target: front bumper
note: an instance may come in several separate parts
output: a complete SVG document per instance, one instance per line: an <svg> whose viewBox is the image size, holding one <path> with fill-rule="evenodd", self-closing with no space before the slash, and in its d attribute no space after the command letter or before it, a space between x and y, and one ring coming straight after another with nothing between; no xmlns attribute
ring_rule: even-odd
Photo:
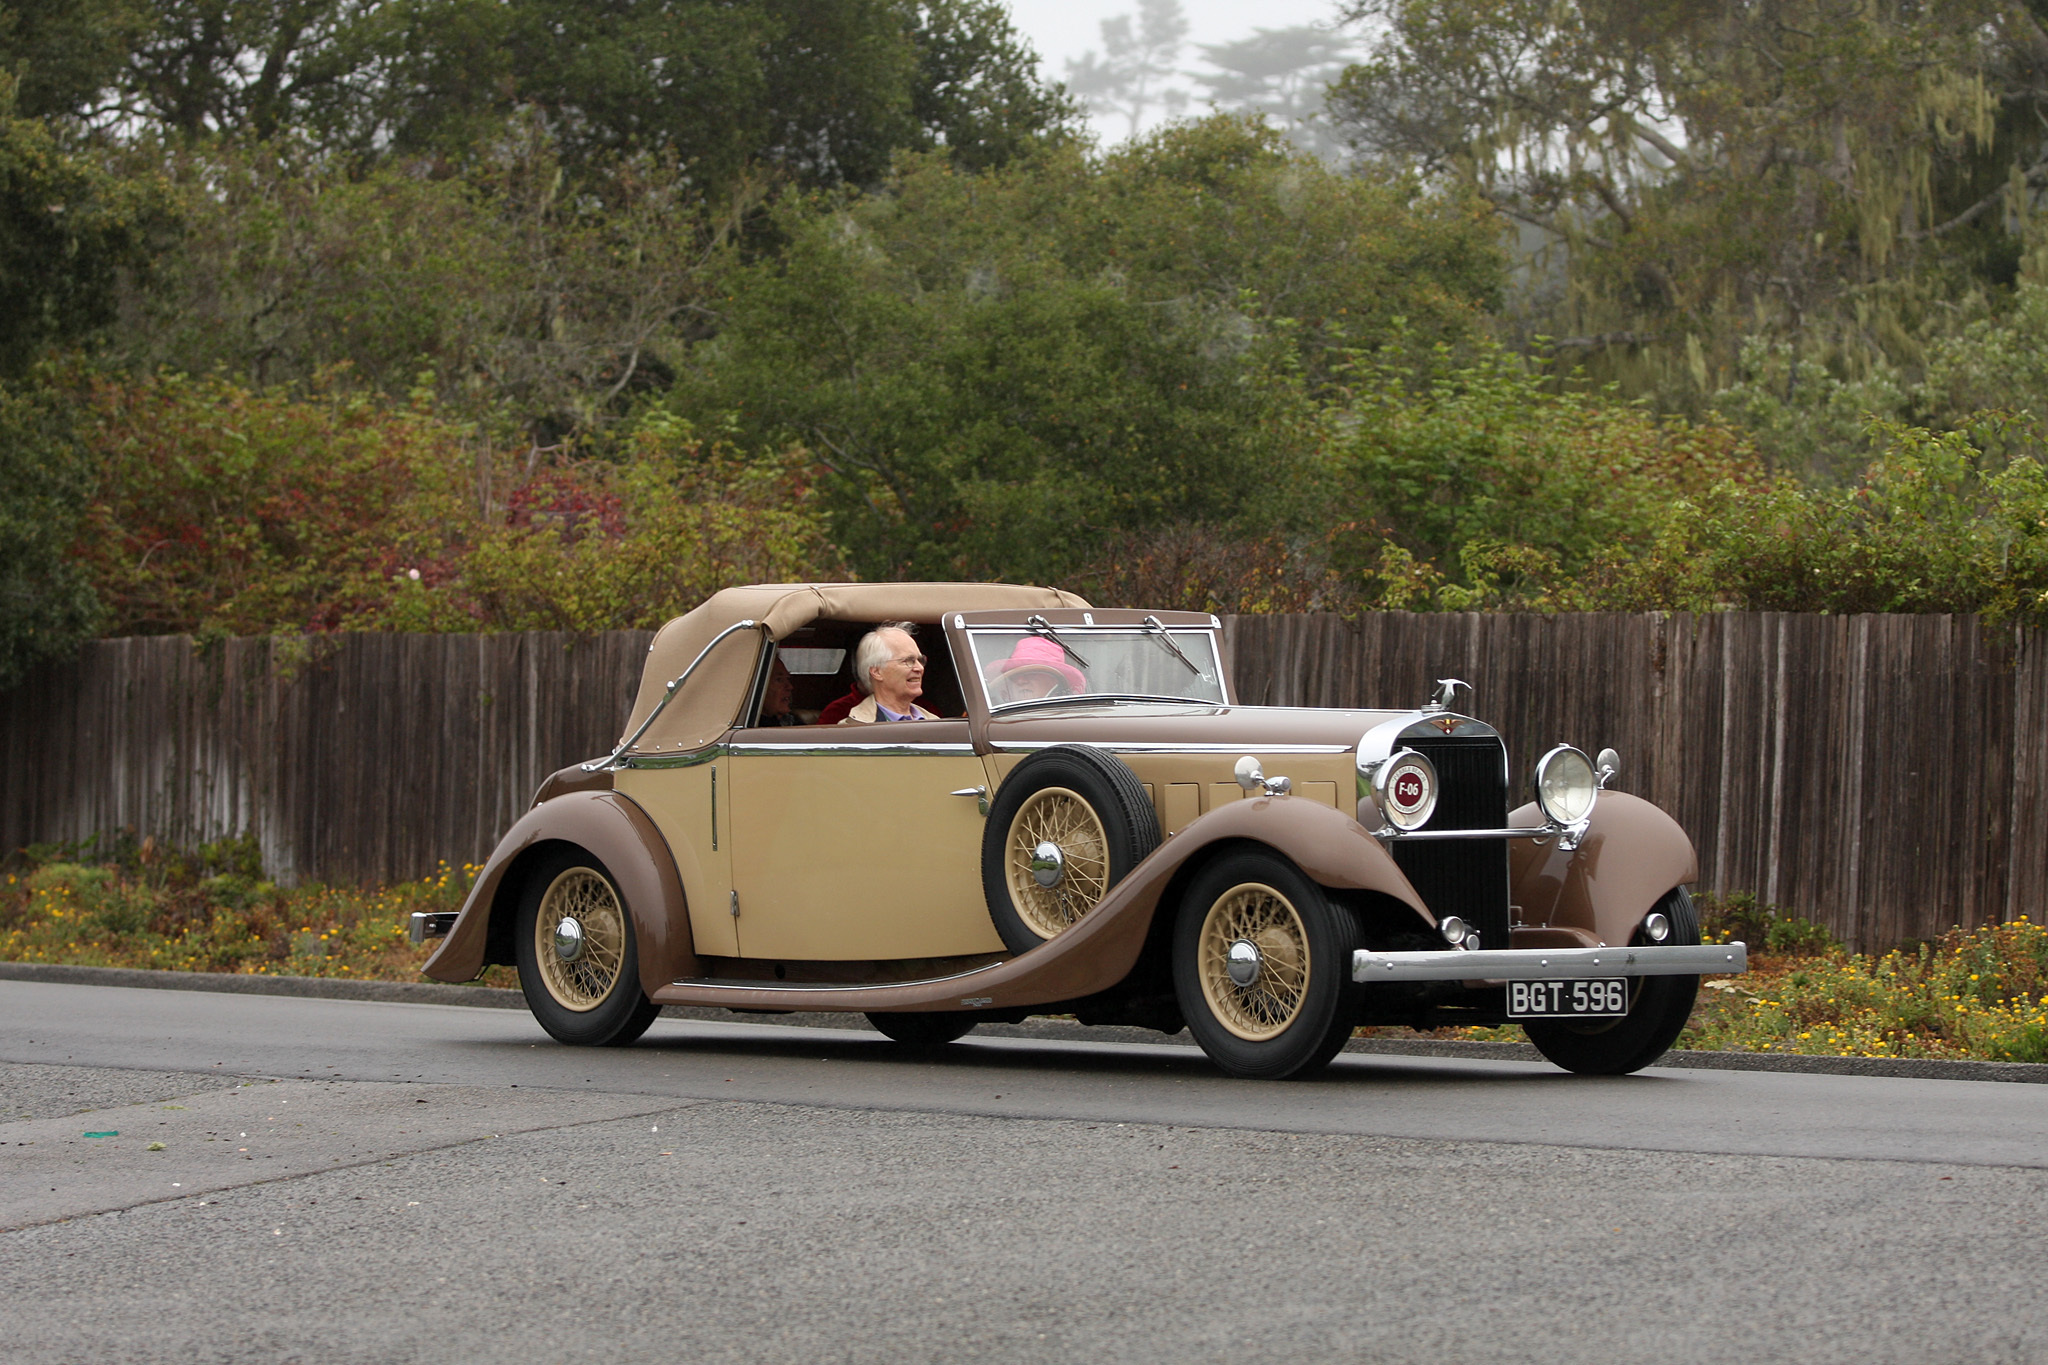
<svg viewBox="0 0 2048 1365"><path fill-rule="evenodd" d="M1462 951L1457 949L1397 952L1354 951L1351 972L1355 982L1393 981L1572 980L1634 976L1732 974L1747 971L1746 943L1735 942L1724 945Z"/></svg>

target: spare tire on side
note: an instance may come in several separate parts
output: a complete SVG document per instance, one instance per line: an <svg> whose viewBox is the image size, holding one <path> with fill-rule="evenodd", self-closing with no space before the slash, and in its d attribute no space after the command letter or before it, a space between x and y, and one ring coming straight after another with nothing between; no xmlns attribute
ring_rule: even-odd
<svg viewBox="0 0 2048 1365"><path fill-rule="evenodd" d="M981 874L993 924L1011 952L1020 954L1049 941L1095 908L1114 885L1156 848L1161 840L1156 812L1135 775L1117 757L1086 745L1062 745L1036 752L1016 766L998 789L984 828Z"/></svg>

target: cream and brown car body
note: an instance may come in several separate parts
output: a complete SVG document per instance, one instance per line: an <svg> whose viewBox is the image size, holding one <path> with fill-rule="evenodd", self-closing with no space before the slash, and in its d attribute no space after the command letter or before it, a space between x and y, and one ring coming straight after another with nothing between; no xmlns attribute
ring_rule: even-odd
<svg viewBox="0 0 2048 1365"><path fill-rule="evenodd" d="M1282 860L1344 906L1358 933L1346 1006L1362 1022L1438 1024L1500 1020L1504 950L1537 975L1595 976L1588 953L1630 951L1628 974L1741 970L1741 945L1654 966L1663 946L1644 934L1659 905L1698 875L1690 840L1661 809L1617 791L1601 791L1586 817L1564 830L1531 803L1510 811L1508 755L1496 731L1447 703L1390 711L1237 705L1218 621L1201 614L1098 608L1058 590L991 584L770 585L724 591L657 634L618 750L552 776L490 857L458 917L415 924L420 935L446 934L424 971L440 981L473 980L487 964L519 960L518 913L538 867L555 868L565 848L586 854L608 876L631 923L638 988L648 1005L720 1006L745 1011L823 1010L1012 1020L1043 1011L1175 1030L1183 1014L1167 961L1176 907L1218 857L1251 851ZM1034 754L1069 745L1111 755L1134 775L1157 823L1157 844L1065 929L1021 952L991 918L984 854L990 810L1012 773ZM798 663L809 712L847 684L848 668L820 669L874 624L911 621L931 662L925 697L946 719L867 725L755 725L772 658ZM1159 647L1157 678L1185 678L1196 697L1091 694L1011 706L992 699L990 652L1030 635L1084 660L1091 650ZM1408 838L1378 818L1369 770L1398 751L1427 755L1443 792L1429 823ZM1465 941L1445 941L1452 915Z"/></svg>

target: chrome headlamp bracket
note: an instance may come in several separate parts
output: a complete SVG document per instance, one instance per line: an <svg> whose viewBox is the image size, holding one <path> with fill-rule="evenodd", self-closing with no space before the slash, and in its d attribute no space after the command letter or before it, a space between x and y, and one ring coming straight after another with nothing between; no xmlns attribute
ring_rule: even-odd
<svg viewBox="0 0 2048 1365"><path fill-rule="evenodd" d="M1534 827L1514 827L1404 831L1389 825L1367 830L1373 837L1384 842L1401 842L1447 840L1528 839L1539 843L1556 838L1558 849L1569 852L1578 848L1588 830L1590 821L1583 821L1569 826L1550 822Z"/></svg>

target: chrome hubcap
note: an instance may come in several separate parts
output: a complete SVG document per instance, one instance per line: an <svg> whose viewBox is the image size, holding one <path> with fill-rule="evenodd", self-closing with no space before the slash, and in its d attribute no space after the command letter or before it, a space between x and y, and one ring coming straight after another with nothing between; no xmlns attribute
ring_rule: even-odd
<svg viewBox="0 0 2048 1365"><path fill-rule="evenodd" d="M559 961L567 963L576 961L584 951L585 937L582 925L574 917L565 917L555 927L552 938L554 951Z"/></svg>
<svg viewBox="0 0 2048 1365"><path fill-rule="evenodd" d="M1035 846L1029 866L1034 881L1041 887L1049 889L1056 886L1062 880L1065 869L1065 858L1059 845L1050 841L1042 841Z"/></svg>
<svg viewBox="0 0 2048 1365"><path fill-rule="evenodd" d="M1084 916L1107 895L1109 880L1109 841L1103 825L1083 796L1069 788L1048 786L1027 797L1012 819L1006 842L1005 875L1012 904L1024 927L1041 940L1053 938Z"/></svg>
<svg viewBox="0 0 2048 1365"><path fill-rule="evenodd" d="M1261 970L1262 958L1258 947L1249 940L1240 938L1231 944L1227 953L1227 973L1232 983L1240 989L1249 988L1257 981Z"/></svg>

